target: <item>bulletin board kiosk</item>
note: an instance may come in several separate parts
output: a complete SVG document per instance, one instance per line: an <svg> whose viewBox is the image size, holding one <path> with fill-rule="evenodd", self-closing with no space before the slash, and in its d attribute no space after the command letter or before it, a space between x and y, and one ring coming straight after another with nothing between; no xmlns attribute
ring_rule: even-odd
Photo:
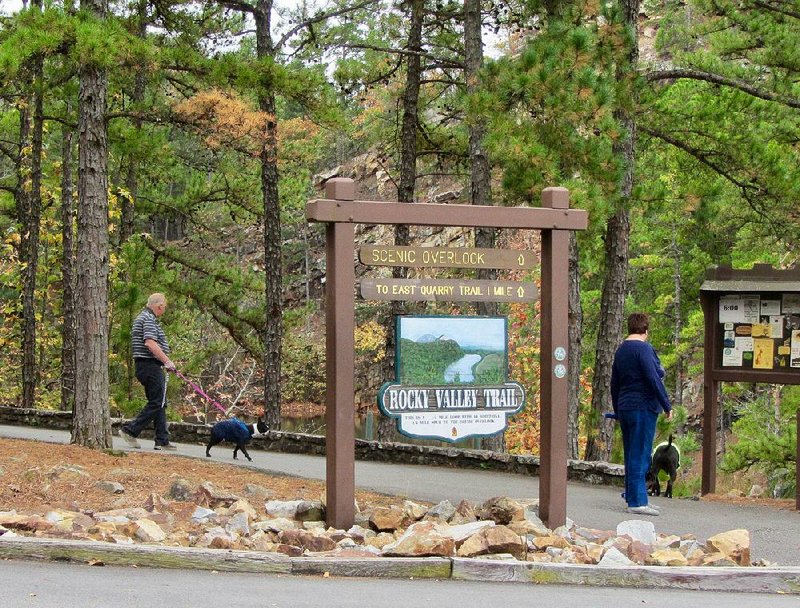
<svg viewBox="0 0 800 608"><path fill-rule="evenodd" d="M800 384L800 268L780 270L761 264L749 270L736 270L723 266L708 269L700 294L705 323L704 362L704 401L703 424L702 494L714 493L716 484L716 453L720 382L740 382L782 384ZM800 443L796 460L797 474L797 508L800 509ZM796 422L800 437L800 410Z"/></svg>

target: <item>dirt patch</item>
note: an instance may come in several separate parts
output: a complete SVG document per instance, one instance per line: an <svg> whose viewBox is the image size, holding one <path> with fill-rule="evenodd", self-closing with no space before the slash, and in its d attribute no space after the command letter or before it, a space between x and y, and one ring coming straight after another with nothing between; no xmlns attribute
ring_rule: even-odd
<svg viewBox="0 0 800 608"><path fill-rule="evenodd" d="M716 494L709 494L702 497L702 501L715 502L720 502L729 504L752 505L762 507L774 508L780 510L794 510L796 502L794 499L777 499L758 497L722 495Z"/></svg>
<svg viewBox="0 0 800 608"><path fill-rule="evenodd" d="M257 484L270 490L275 500L325 500L325 484L321 481L268 474L235 466L204 461L172 454L165 455L142 452L104 452L73 445L53 444L17 439L4 439L0 444L0 511L15 510L28 513L43 514L54 507L72 510L97 511L143 506L152 492L163 496L176 478L183 478L195 487L208 480L218 489L242 496L246 484ZM382 495L373 492L357 491L356 499L360 509L370 505L386 506L403 502L401 498ZM95 486L100 481L118 482L125 488L122 494L112 494Z"/></svg>

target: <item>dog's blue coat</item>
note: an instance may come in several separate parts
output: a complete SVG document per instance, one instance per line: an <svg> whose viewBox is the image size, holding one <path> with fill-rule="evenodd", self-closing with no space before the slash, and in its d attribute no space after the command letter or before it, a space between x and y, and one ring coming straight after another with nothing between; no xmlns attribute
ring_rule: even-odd
<svg viewBox="0 0 800 608"><path fill-rule="evenodd" d="M228 441L238 444L247 443L252 436L251 428L243 422L234 417L230 419L218 422L211 428L211 436L213 440Z"/></svg>

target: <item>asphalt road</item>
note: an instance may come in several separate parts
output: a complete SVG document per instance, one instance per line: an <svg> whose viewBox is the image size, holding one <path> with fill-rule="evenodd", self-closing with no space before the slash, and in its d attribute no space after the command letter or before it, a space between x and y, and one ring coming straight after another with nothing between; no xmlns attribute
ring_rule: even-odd
<svg viewBox="0 0 800 608"><path fill-rule="evenodd" d="M667 608L746 606L750 608L800 607L800 597L774 594L746 594L658 589L646 589L469 582L449 580L431 580L330 578L289 575L284 576L221 572L113 567L100 567L52 562L42 563L13 561L3 561L0 567L0 586L3 606L14 608L145 608L159 607L182 608L359 608L379 606L383 608L413 608L429 606L439 608L484 608L488 606L613 606L617 608L640 608L645 605Z"/></svg>
<svg viewBox="0 0 800 608"><path fill-rule="evenodd" d="M668 499L661 497L652 501L662 507L662 516L646 519L653 522L657 532L680 535L690 533L702 540L721 532L742 527L751 533L751 556L754 560L765 559L779 566L800 566L800 512L753 505L738 505L682 499ZM478 503L495 496L505 495L514 498L538 498L538 478L497 472L357 461L355 478L357 487L434 503L446 499L456 504L463 499ZM567 516L580 526L613 530L621 522L631 518L617 488L569 482L568 486ZM231 459L232 450L225 446L218 446L211 451L216 460L266 471L315 479L325 480L325 457L266 452L250 448L253 463ZM0 436L64 443L69 441L69 432L38 428L6 426L0 425ZM176 456L205 458L203 445L177 444ZM122 440L115 436L114 448L129 449ZM143 449L152 447L149 442L142 441Z"/></svg>

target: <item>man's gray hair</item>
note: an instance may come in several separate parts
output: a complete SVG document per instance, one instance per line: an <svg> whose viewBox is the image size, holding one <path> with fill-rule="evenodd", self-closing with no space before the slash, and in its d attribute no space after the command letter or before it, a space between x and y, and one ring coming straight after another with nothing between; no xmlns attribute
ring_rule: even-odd
<svg viewBox="0 0 800 608"><path fill-rule="evenodd" d="M161 293L152 293L148 299L147 306L151 308L158 305L162 304L166 302L166 297Z"/></svg>

